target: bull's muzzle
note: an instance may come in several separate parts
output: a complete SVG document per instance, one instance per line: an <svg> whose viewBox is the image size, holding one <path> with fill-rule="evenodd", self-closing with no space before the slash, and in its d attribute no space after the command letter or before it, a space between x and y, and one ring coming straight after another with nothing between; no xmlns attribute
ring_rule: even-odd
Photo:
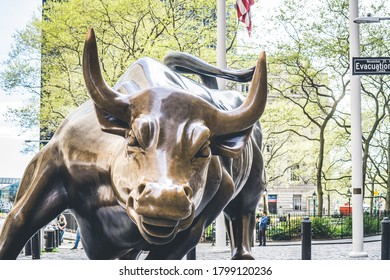
<svg viewBox="0 0 390 280"><path fill-rule="evenodd" d="M151 182L140 184L137 189L131 192L127 204L127 211L129 215L136 223L141 233L147 241L153 244L163 244L167 243L173 239L179 231L186 229L191 224L194 217L195 208L192 199L193 191L189 186L175 185L169 185L169 186Z"/></svg>

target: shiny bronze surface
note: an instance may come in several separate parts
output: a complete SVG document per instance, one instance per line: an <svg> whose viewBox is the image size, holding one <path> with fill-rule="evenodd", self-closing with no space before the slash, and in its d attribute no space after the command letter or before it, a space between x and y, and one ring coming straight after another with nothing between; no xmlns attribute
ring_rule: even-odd
<svg viewBox="0 0 390 280"><path fill-rule="evenodd" d="M198 243L205 227L212 223L219 214L224 210L232 251L232 259L252 259L250 249L253 237L254 213L265 183L263 161L260 149L262 136L258 120L265 109L267 94L266 57L262 52L255 68L237 71L219 69L187 54L171 53L165 59L166 66L150 58L143 58L134 63L123 75L114 87L108 86L101 74L94 30L88 32L84 50L83 69L86 86L91 99L79 107L64 120L49 143L34 158L25 171L15 203L4 224L0 237L0 259L15 259L29 238L63 211L68 208L76 218L81 232L83 246L88 257L92 259L138 258L140 251L149 251L147 259L180 259ZM216 90L216 76L243 82L249 80L253 76L248 97L244 100L238 92ZM210 89L181 75L177 71L198 74Z"/></svg>

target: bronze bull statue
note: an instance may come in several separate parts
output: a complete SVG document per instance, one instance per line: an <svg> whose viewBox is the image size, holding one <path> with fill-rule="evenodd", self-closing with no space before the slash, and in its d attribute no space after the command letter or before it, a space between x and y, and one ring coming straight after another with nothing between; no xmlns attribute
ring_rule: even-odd
<svg viewBox="0 0 390 280"><path fill-rule="evenodd" d="M267 96L266 54L261 54L255 68L237 71L219 69L189 55L176 53L166 56L165 65L149 58L140 59L129 68L113 88L108 86L101 74L95 35L92 29L88 32L83 55L83 70L86 86L91 99L79 107L64 120L49 143L32 159L23 176L14 205L3 226L0 238L0 259L15 259L30 237L66 209L70 209L78 222L86 255L91 259L137 259L142 251L148 251L147 259L181 259L198 243L205 228L213 222L220 213L224 211L232 252L232 259L253 259L251 252L256 207L264 187L264 169L261 148L262 135L258 121L265 108ZM232 91L217 91L216 86L216 77L240 81L252 81L248 96L244 101L239 93ZM177 73L184 72L198 74L207 87Z"/></svg>

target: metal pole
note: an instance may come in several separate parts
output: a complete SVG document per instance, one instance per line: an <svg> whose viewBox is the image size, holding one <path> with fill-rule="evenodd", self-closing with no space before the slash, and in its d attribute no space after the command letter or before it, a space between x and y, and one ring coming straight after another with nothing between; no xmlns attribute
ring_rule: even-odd
<svg viewBox="0 0 390 280"><path fill-rule="evenodd" d="M302 246L301 259L304 260L311 260L311 240L312 236L311 227L311 222L309 218L310 217L304 217L301 223L301 230Z"/></svg>
<svg viewBox="0 0 390 280"><path fill-rule="evenodd" d="M31 238L30 238L25 245L25 256L30 256L32 255L31 248Z"/></svg>
<svg viewBox="0 0 390 280"><path fill-rule="evenodd" d="M38 230L33 236L31 239L31 243L32 259L40 259L40 252L41 248L40 239L40 230Z"/></svg>
<svg viewBox="0 0 390 280"><path fill-rule="evenodd" d="M220 68L226 68L226 1L224 0L217 0L217 66ZM217 80L218 82L218 87L220 90L224 90L226 86L226 81L227 80L218 78Z"/></svg>
<svg viewBox="0 0 390 280"><path fill-rule="evenodd" d="M186 259L189 260L196 260L196 247L194 247L194 248L190 250L187 254Z"/></svg>
<svg viewBox="0 0 390 280"><path fill-rule="evenodd" d="M348 201L348 215L349 217L351 213L350 212L351 199L349 196Z"/></svg>
<svg viewBox="0 0 390 280"><path fill-rule="evenodd" d="M316 209L316 200L314 197L313 202L313 210L314 218L316 215L315 211Z"/></svg>
<svg viewBox="0 0 390 280"><path fill-rule="evenodd" d="M222 68L226 68L227 63L226 62L226 0L217 0L217 56L217 67ZM224 90L226 86L226 81L223 79L218 78L217 80L218 82L218 86L220 90Z"/></svg>
<svg viewBox="0 0 390 280"><path fill-rule="evenodd" d="M381 260L390 260L390 221L388 217L384 217L382 221L382 226L381 245Z"/></svg>
<svg viewBox="0 0 390 280"><path fill-rule="evenodd" d="M226 4L225 0L217 0L217 66L220 68L226 68ZM215 244L217 248L225 247L226 241L225 222L223 212L216 218L216 240ZM217 78L219 90L224 90L226 85L226 80Z"/></svg>
<svg viewBox="0 0 390 280"><path fill-rule="evenodd" d="M351 67L350 71L350 89L351 111L351 135L352 149L351 153L352 157L352 203L353 207L352 216L352 251L349 255L352 257L368 257L367 253L363 252L363 174L362 167L363 163L362 158L362 137L361 114L361 85L360 76L352 75L352 57L360 57L359 25L353 21L358 17L358 0L349 0L349 21L350 43L350 62Z"/></svg>

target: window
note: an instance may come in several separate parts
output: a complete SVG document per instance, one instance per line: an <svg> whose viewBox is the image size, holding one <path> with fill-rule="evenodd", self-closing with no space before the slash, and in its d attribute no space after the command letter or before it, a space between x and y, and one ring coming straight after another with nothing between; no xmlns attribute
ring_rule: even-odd
<svg viewBox="0 0 390 280"><path fill-rule="evenodd" d="M293 207L294 211L298 211L302 210L301 203L302 199L302 195L293 195Z"/></svg>
<svg viewBox="0 0 390 280"><path fill-rule="evenodd" d="M299 164L297 164L293 166L290 169L290 181L300 181L299 172Z"/></svg>
<svg viewBox="0 0 390 280"><path fill-rule="evenodd" d="M278 201L277 195L272 194L268 194L268 199L267 197L268 203L268 210L270 214L277 214L277 199Z"/></svg>

